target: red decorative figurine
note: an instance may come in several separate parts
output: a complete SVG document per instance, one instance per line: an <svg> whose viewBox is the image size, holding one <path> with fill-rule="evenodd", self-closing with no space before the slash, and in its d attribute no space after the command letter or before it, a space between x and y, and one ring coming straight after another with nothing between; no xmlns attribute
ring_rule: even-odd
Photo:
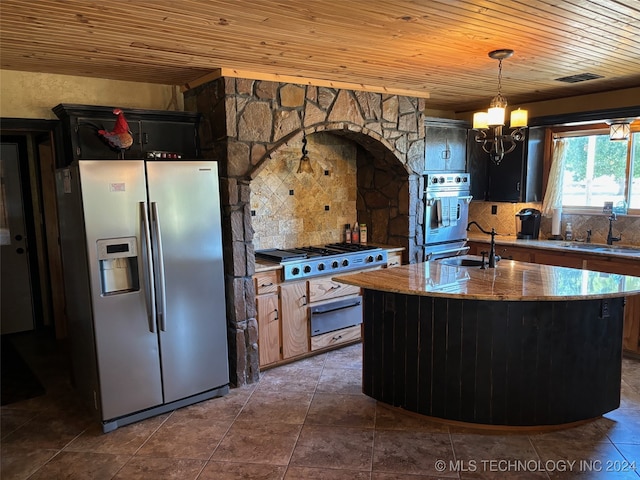
<svg viewBox="0 0 640 480"><path fill-rule="evenodd" d="M117 108L112 111L117 117L117 119L113 131L109 132L103 129L98 130L98 134L107 141L110 146L116 149L120 150L122 156L124 157L124 150L128 149L133 143L133 138L127 122L121 109Z"/></svg>

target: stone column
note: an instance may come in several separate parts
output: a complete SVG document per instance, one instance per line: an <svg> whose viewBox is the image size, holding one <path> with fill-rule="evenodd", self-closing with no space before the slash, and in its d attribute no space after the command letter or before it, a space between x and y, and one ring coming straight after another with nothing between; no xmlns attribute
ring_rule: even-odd
<svg viewBox="0 0 640 480"><path fill-rule="evenodd" d="M250 180L270 158L269 154L297 135L325 131L346 136L359 144L367 153L365 157L373 163L372 184L359 192L372 235L372 241L381 241L406 247L409 261L418 261L421 240L418 228L421 197L418 178L424 164L424 128L421 114L425 100L398 96L246 79L220 78L185 92L185 109L202 113L200 132L202 156L219 161L222 208L230 373L231 383L236 387L259 380L255 294L252 276L256 272L250 211Z"/></svg>

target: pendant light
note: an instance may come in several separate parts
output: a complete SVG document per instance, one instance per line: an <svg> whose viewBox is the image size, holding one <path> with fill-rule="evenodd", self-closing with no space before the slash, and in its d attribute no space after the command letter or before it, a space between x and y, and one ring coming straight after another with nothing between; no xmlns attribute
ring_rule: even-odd
<svg viewBox="0 0 640 480"><path fill-rule="evenodd" d="M501 49L489 52L488 57L499 61L498 74L498 93L491 101L488 110L475 113L473 117L473 129L477 131L475 141L481 144L484 151L489 154L491 159L495 164L499 164L505 155L513 151L518 143L524 141L528 118L528 111L519 109L511 111L510 126L513 130L507 134L503 134L503 128L505 124L505 113L508 102L501 92L502 72L502 61L512 56L515 51L508 49Z"/></svg>
<svg viewBox="0 0 640 480"><path fill-rule="evenodd" d="M302 146L302 156L300 159L298 168L297 173L309 173L313 174L313 171L306 147L307 144L306 133L303 133Z"/></svg>

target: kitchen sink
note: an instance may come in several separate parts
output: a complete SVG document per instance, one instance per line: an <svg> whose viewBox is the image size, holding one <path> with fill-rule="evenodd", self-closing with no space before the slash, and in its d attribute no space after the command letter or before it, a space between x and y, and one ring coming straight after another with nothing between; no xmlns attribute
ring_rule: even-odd
<svg viewBox="0 0 640 480"><path fill-rule="evenodd" d="M591 251L607 253L619 253L636 255L640 255L640 247L628 246L611 246L603 244L594 244L579 242L566 242L558 245L564 248L579 250Z"/></svg>
<svg viewBox="0 0 640 480"><path fill-rule="evenodd" d="M446 265L455 266L476 267L480 267L482 264L482 257L474 255L466 255L464 256L449 257L438 260L439 263ZM489 259L485 258L485 265L488 265L488 260Z"/></svg>

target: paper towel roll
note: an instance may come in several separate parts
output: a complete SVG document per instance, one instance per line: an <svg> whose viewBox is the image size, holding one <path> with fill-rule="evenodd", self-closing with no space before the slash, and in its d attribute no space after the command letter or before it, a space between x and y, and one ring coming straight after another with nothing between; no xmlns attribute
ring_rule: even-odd
<svg viewBox="0 0 640 480"><path fill-rule="evenodd" d="M562 209L560 208L554 208L553 210L552 223L551 233L553 236L557 236L561 234L561 219Z"/></svg>

